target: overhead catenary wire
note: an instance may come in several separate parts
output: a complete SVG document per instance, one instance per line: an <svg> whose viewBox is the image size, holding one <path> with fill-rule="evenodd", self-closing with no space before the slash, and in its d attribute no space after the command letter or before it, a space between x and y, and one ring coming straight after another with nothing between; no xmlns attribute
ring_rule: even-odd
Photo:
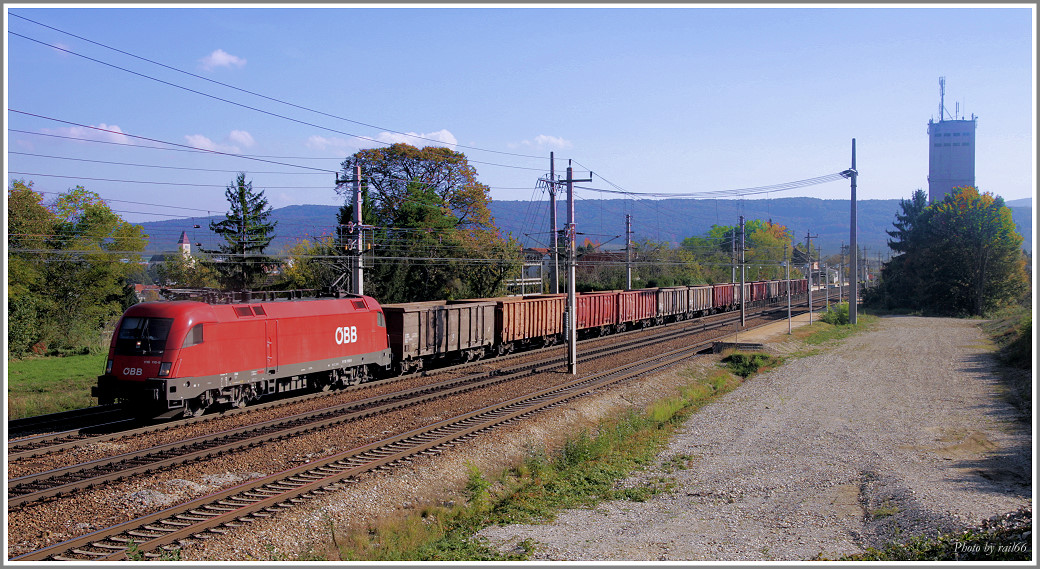
<svg viewBox="0 0 1040 569"><path fill-rule="evenodd" d="M186 148L203 151L210 154L226 156L251 160L309 170L313 170L335 174L339 171L281 162L234 153L196 147L132 134L120 131L116 131L47 116L16 109L8 108L9 112L35 117L60 123L112 134L168 145L180 148Z"/></svg>
<svg viewBox="0 0 1040 569"><path fill-rule="evenodd" d="M127 69L97 58L88 56L60 46L50 44L8 29L8 33L45 46L98 63L111 68L177 88L187 90L187 92L259 112L281 119L323 130L370 141L375 144L388 146L392 143L377 139L291 118L286 115L230 100L142 73ZM254 92L250 90L181 70L163 63L108 46L51 26L17 15L11 15L53 30L76 37L80 40L148 62L160 67L233 89L243 93L296 108L316 113L326 117L421 140L433 141L439 145L445 145L444 141L415 134L393 130L345 118L335 114L318 110ZM543 159L545 157L454 144L453 147L518 157Z"/></svg>

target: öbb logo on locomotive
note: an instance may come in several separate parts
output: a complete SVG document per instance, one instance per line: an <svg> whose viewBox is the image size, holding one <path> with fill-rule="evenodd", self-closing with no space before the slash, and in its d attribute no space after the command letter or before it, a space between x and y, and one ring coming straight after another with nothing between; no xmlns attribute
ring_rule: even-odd
<svg viewBox="0 0 1040 569"><path fill-rule="evenodd" d="M336 343L337 345L348 344L357 342L357 326L345 326L336 328L335 337Z"/></svg>

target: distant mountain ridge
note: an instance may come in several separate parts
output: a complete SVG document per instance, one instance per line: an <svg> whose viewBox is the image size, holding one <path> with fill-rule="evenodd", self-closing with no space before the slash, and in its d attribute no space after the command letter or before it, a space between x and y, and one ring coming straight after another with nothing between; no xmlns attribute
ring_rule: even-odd
<svg viewBox="0 0 1040 569"><path fill-rule="evenodd" d="M610 248L624 247L625 214L633 216L633 240L638 242L646 239L677 244L687 237L702 236L715 224L729 226L738 225L738 215L744 215L745 220L770 219L791 229L795 241L804 243L807 231L813 235L813 242L827 255L836 254L842 243L849 244L850 200L824 200L816 198L779 198L766 200L705 200L683 199L649 200L582 200L574 204L579 243L586 238ZM272 219L277 221L276 237L267 251L273 254L282 253L302 239L315 239L335 233L337 206L313 205L294 205L273 210ZM549 221L548 203L512 201L491 202L490 209L500 230L513 236L525 246L544 246L548 241ZM175 250L182 232L186 232L192 244L201 243L204 248L215 249L218 242L217 236L208 230L209 222L224 219L223 215L206 218L190 218L141 223L145 233L150 236L147 254ZM867 248L871 258L889 256L886 230L891 229L901 200L862 200L857 203L858 246ZM1024 248L1031 252L1032 228L1031 199L1029 207L1009 206L1019 232L1025 239ZM566 220L565 203L558 203L558 227L562 228Z"/></svg>

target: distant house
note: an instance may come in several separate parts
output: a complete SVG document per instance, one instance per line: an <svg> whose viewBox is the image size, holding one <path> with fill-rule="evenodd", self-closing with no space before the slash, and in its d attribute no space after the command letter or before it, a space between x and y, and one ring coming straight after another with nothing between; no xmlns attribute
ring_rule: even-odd
<svg viewBox="0 0 1040 569"><path fill-rule="evenodd" d="M134 284L134 292L138 302L149 302L158 301L160 298L159 292L160 288L158 285L154 285Z"/></svg>

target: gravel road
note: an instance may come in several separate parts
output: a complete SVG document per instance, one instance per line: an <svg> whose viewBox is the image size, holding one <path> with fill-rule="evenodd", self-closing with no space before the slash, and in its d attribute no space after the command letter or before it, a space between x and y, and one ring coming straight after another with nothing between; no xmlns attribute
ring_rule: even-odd
<svg viewBox="0 0 1040 569"><path fill-rule="evenodd" d="M822 354L796 360L754 379L691 417L660 458L661 468L636 474L626 484L664 477L674 483L673 490L643 503L610 501L590 510L565 511L552 523L488 528L479 535L505 551L527 538L535 543L535 560L619 561L696 560L725 561L807 560L819 556L832 559L906 536L954 530L1032 503L1031 430L1000 397L1001 387L992 375L991 348L974 321L915 317L883 317L875 330L849 338ZM682 470L665 469L664 463L686 463ZM742 334L740 341L760 341Z"/></svg>

